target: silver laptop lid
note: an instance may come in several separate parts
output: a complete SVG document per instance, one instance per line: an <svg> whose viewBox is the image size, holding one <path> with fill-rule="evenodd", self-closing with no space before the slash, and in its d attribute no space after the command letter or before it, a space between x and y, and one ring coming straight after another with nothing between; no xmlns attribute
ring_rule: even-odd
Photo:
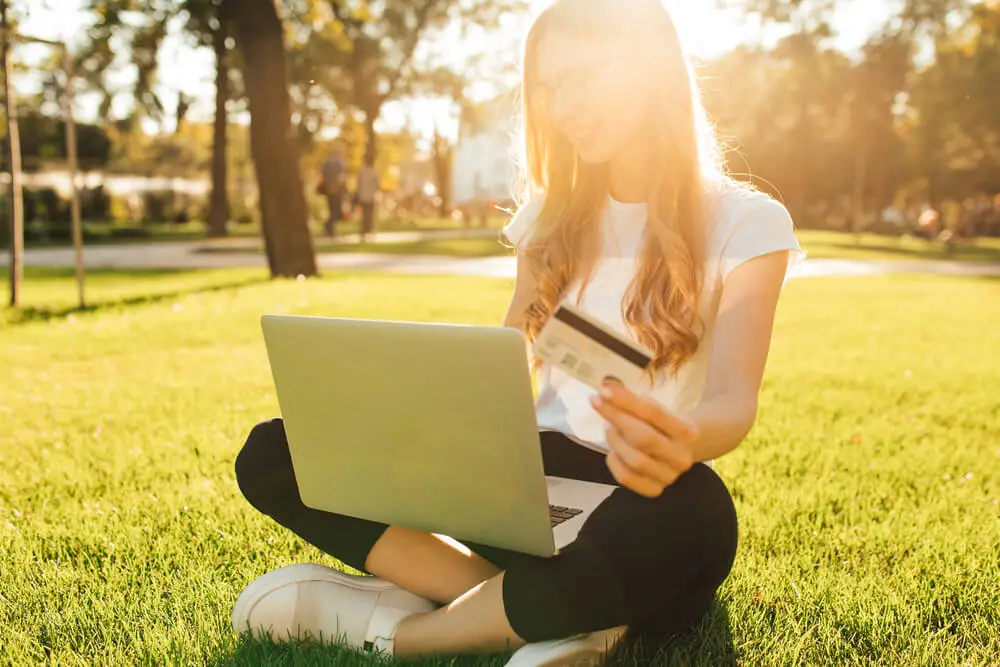
<svg viewBox="0 0 1000 667"><path fill-rule="evenodd" d="M550 555L555 552L523 335L511 328L268 315L261 322L301 497L308 507L538 555Z"/></svg>

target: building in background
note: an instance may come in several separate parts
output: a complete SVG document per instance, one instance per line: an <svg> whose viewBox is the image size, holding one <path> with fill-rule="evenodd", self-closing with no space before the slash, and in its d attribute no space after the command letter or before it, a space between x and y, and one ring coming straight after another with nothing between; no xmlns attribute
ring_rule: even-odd
<svg viewBox="0 0 1000 667"><path fill-rule="evenodd" d="M494 99L475 106L463 115L452 164L452 205L467 215L479 215L498 206L505 208L511 207L517 188L517 175L516 166L518 122L515 105L516 95L513 90Z"/></svg>

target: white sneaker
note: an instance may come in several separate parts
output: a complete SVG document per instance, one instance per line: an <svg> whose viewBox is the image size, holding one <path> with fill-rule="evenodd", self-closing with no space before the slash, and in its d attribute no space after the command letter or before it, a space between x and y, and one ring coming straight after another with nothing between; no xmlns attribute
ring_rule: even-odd
<svg viewBox="0 0 1000 667"><path fill-rule="evenodd" d="M506 663L506 667L590 667L602 664L606 655L613 651L627 629L624 625L616 628L562 639L532 643L526 645L514 653L510 660Z"/></svg>
<svg viewBox="0 0 1000 667"><path fill-rule="evenodd" d="M281 568L263 575L247 586L236 601L232 614L232 627L237 632L265 633L276 641L309 636L321 642L342 643L352 648L379 651L391 656L394 651L395 630L402 619L413 614L433 611L438 605L377 578L349 575L319 564L299 564Z"/></svg>

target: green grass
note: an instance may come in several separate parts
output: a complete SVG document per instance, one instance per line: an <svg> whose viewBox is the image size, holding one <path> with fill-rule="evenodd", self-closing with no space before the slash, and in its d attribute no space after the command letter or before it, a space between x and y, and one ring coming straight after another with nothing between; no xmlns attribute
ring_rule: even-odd
<svg viewBox="0 0 1000 667"><path fill-rule="evenodd" d="M410 242L373 242L340 244L318 243L316 252L367 253L401 255L424 255L475 258L491 257L514 254L513 249L502 243L499 236L463 238L429 239Z"/></svg>
<svg viewBox="0 0 1000 667"><path fill-rule="evenodd" d="M824 258L903 261L912 260L946 260L976 262L1000 262L1000 239L991 237L958 242L950 252L941 243L932 243L922 239L868 234L855 235L839 232L812 230L798 230L797 234L801 244L808 251L811 258Z"/></svg>
<svg viewBox="0 0 1000 667"><path fill-rule="evenodd" d="M186 271L174 269L130 270L88 269L86 273L85 296L88 311L99 310L169 300L199 292L210 292L267 281L266 272L256 269ZM46 268L26 267L22 287L22 302L26 306L18 310L7 308L0 310L0 327L11 324L62 317L78 317L78 295L74 270L70 268ZM4 269L2 281L4 300L9 299L8 274Z"/></svg>
<svg viewBox="0 0 1000 667"><path fill-rule="evenodd" d="M207 235L207 227L204 222L198 221L176 224L163 222L131 223L104 221L85 221L83 225L85 244L98 245L118 245L142 243L195 241L205 239ZM28 237L25 242L26 248L67 247L71 245L71 239L33 239ZM256 225L233 225L230 230L230 235L236 237L260 237L260 231Z"/></svg>
<svg viewBox="0 0 1000 667"><path fill-rule="evenodd" d="M342 274L315 281L281 281L232 287L260 275L252 272L126 274L100 277L108 303L92 313L66 314L71 278L34 272L32 303L53 309L50 320L9 316L0 331L0 466L0 662L19 664L360 665L364 659L334 648L266 645L233 635L228 625L231 605L245 584L270 569L298 561L335 562L256 513L242 499L233 481L232 461L251 425L278 412L257 320L264 311L496 324L503 313L512 282L486 279ZM1000 652L1000 413L998 409L1000 310L982 307L1000 299L1000 281L894 276L797 280L789 284L780 310L758 424L742 447L716 464L733 492L741 520L741 544L734 571L720 592L720 601L692 636L625 656L622 665L994 664ZM418 664L502 665L502 656ZM147 291L166 296L131 305L112 303Z"/></svg>
<svg viewBox="0 0 1000 667"><path fill-rule="evenodd" d="M482 237L430 239L400 242L370 241L359 243L332 243L322 238L315 238L315 249L317 253L360 253L394 255L418 255L466 258L480 258L513 255L513 249L502 243L498 235ZM200 246L196 251L205 254L263 254L262 247L243 247L221 245Z"/></svg>
<svg viewBox="0 0 1000 667"><path fill-rule="evenodd" d="M207 238L207 225L202 221L174 224L162 222L156 223L119 223L107 221L84 222L85 244L123 244L188 241L199 241ZM377 231L383 232L460 230L466 228L465 222L434 216L407 216L403 217L388 217L378 221ZM229 236L233 238L260 238L260 230L257 224L232 224L229 228ZM26 246L30 248L53 247L63 247L71 245L71 240L26 240ZM360 232L360 220L350 219L337 224L337 234L355 234ZM505 218L495 215L487 219L486 227L499 229L505 222ZM317 240L321 240L323 229L323 221L311 221L310 227ZM476 220L471 228L476 229L481 226Z"/></svg>
<svg viewBox="0 0 1000 667"><path fill-rule="evenodd" d="M957 244L950 254L941 244L933 244L920 239L891 237L871 234L852 235L844 233L813 230L798 230L797 234L801 244L809 253L810 258L896 261L935 260L948 260L966 262L1000 262L1000 239L986 238ZM499 235L467 238L437 239L408 242L332 243L321 237L316 238L316 252L332 253L345 252L409 255L439 255L471 258L510 255L511 250L499 241ZM261 248L229 247L222 245L203 247L200 252L219 253L262 253Z"/></svg>

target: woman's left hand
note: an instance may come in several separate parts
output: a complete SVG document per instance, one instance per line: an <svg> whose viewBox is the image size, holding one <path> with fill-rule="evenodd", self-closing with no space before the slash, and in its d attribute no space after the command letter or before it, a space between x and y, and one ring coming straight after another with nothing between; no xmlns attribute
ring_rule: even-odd
<svg viewBox="0 0 1000 667"><path fill-rule="evenodd" d="M698 426L684 418L669 411L654 399L639 396L618 382L606 382L599 393L592 398L593 407L609 424L606 432L610 450L607 459L608 466L617 481L623 486L645 497L657 497L695 463L694 446L699 436Z"/></svg>

